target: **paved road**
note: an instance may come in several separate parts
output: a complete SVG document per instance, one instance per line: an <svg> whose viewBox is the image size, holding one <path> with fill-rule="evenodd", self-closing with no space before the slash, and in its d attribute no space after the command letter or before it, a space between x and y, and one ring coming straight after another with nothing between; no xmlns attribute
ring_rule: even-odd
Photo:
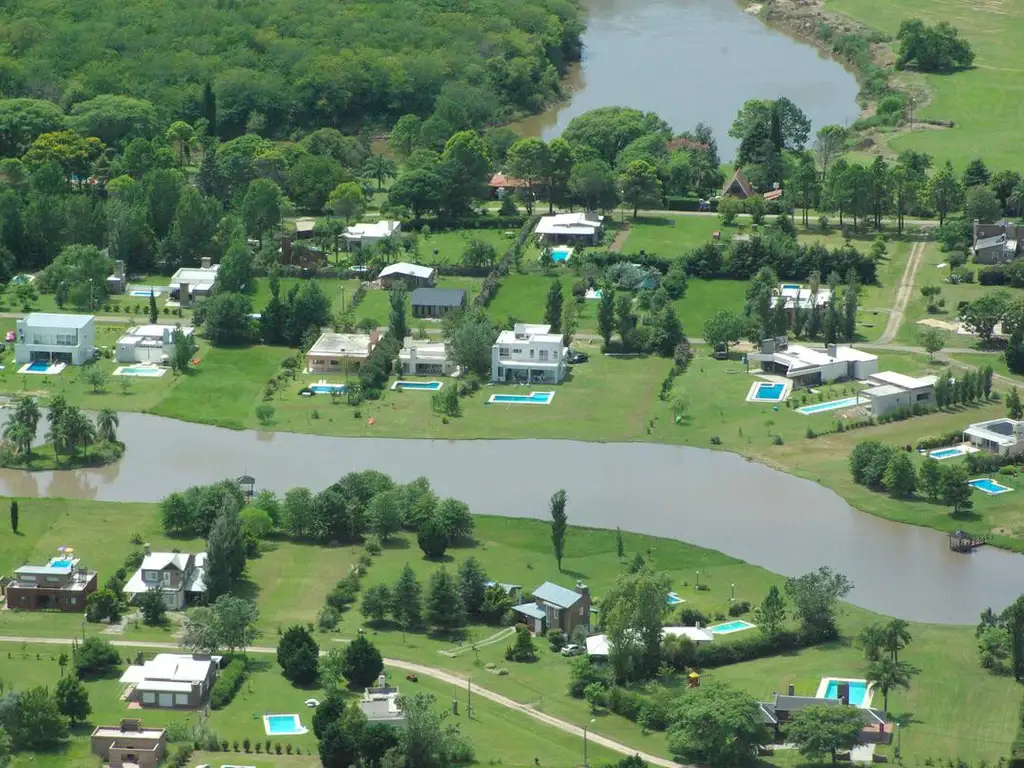
<svg viewBox="0 0 1024 768"><path fill-rule="evenodd" d="M461 688L469 685L472 693L508 709L516 710L531 718L583 739L584 732L582 728L482 687L470 683L466 678L445 670L395 659L384 658L384 665L432 678ZM683 766L670 760L642 752L596 733L587 731L588 741L627 756L637 754L649 764L669 768L696 768L696 766ZM181 650L181 645L161 642L110 640L113 646L161 650ZM73 641L62 638L47 638L20 636L0 636L0 643L26 643L56 645L68 645ZM276 648L261 646L247 648L247 652L263 654L277 654Z"/></svg>

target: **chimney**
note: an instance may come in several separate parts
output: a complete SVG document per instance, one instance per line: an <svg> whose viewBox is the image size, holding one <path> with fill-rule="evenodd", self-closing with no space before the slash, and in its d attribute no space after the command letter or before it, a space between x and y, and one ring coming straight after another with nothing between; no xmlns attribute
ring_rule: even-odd
<svg viewBox="0 0 1024 768"><path fill-rule="evenodd" d="M147 556L152 555L151 546L149 543L145 543L144 546L144 554Z"/></svg>
<svg viewBox="0 0 1024 768"><path fill-rule="evenodd" d="M795 685L791 683L789 684L788 685L788 696L795 696Z"/></svg>
<svg viewBox="0 0 1024 768"><path fill-rule="evenodd" d="M587 585L581 581L577 581L575 585L575 590L576 592L589 600L589 589Z"/></svg>
<svg viewBox="0 0 1024 768"><path fill-rule="evenodd" d="M837 355L837 346L835 343L827 344L827 353L830 358L835 358Z"/></svg>
<svg viewBox="0 0 1024 768"><path fill-rule="evenodd" d="M123 260L116 260L114 267L114 274L118 279L123 281L125 274L125 266Z"/></svg>
<svg viewBox="0 0 1024 768"><path fill-rule="evenodd" d="M211 257L201 257L201 269L211 269Z"/></svg>
<svg viewBox="0 0 1024 768"><path fill-rule="evenodd" d="M381 689L387 687L387 682L386 675L382 674L377 677L377 687Z"/></svg>

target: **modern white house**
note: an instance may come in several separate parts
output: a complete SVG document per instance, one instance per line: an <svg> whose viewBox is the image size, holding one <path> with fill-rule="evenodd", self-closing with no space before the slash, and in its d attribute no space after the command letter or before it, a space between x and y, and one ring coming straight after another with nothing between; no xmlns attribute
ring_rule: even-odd
<svg viewBox="0 0 1024 768"><path fill-rule="evenodd" d="M771 300L771 307L775 308L780 301L784 302L785 307L792 315L798 309L807 310L827 307L831 300L831 290L826 286L819 286L814 292L808 287L792 283L781 283L778 289L773 290Z"/></svg>
<svg viewBox="0 0 1024 768"><path fill-rule="evenodd" d="M369 725L381 724L397 727L404 727L406 722L405 715L401 708L399 691L398 687L388 686L385 675L380 675L375 686L366 688L359 704L362 712L366 718Z"/></svg>
<svg viewBox="0 0 1024 768"><path fill-rule="evenodd" d="M457 366L450 357L447 345L443 342L434 342L410 338L405 339L404 346L399 352L399 359L403 375L452 375L456 370Z"/></svg>
<svg viewBox="0 0 1024 768"><path fill-rule="evenodd" d="M579 212L575 213L563 213L542 217L535 228L535 233L539 243L546 245L557 244L594 245L599 244L603 229L603 221L604 217L592 212Z"/></svg>
<svg viewBox="0 0 1024 768"><path fill-rule="evenodd" d="M404 262L400 262L384 267L377 276L383 287L390 287L395 284L403 284L409 289L433 286L435 280L436 272L435 268Z"/></svg>
<svg viewBox="0 0 1024 768"><path fill-rule="evenodd" d="M502 331L492 346L492 359L491 382L551 383L561 383L568 370L568 349L563 343L563 335L550 332L550 325L516 323L513 330Z"/></svg>
<svg viewBox="0 0 1024 768"><path fill-rule="evenodd" d="M964 431L965 442L969 442L974 447L994 454L1008 456L1018 455L1024 452L1024 421L1015 420L1007 418L1000 418L988 421L972 424Z"/></svg>
<svg viewBox="0 0 1024 768"><path fill-rule="evenodd" d="M937 380L936 376L913 377L890 371L882 371L870 375L867 381L870 386L857 394L867 399L873 416L878 417L900 408L910 409L916 406L930 406L935 404L934 387Z"/></svg>
<svg viewBox="0 0 1024 768"><path fill-rule="evenodd" d="M117 341L115 350L116 360L121 363L156 363L167 362L174 351L173 334L178 326L155 324L130 327ZM193 335L194 329L189 326L182 326L181 331L187 337Z"/></svg>
<svg viewBox="0 0 1024 768"><path fill-rule="evenodd" d="M355 248L379 242L396 233L401 231L401 222L393 220L382 220L374 223L360 223L347 227L343 235L346 247Z"/></svg>
<svg viewBox="0 0 1024 768"><path fill-rule="evenodd" d="M344 373L344 363L361 364L377 345L381 334L377 329L368 334L347 334L328 332L321 335L306 354L306 373Z"/></svg>
<svg viewBox="0 0 1024 768"><path fill-rule="evenodd" d="M208 297L213 292L217 274L219 269L219 264L211 264L210 257L202 257L200 267L183 267L178 269L171 278L169 285L170 291L170 299L177 302L182 307L190 306L194 298Z"/></svg>
<svg viewBox="0 0 1024 768"><path fill-rule="evenodd" d="M878 356L846 345L829 344L822 350L789 343L784 336L774 339L761 340L759 351L748 354L748 362L758 362L762 371L787 377L793 381L794 386L811 386L834 381L848 379L865 380L877 371Z"/></svg>
<svg viewBox="0 0 1024 768"><path fill-rule="evenodd" d="M153 590L159 590L168 609L175 610L183 610L189 601L200 597L206 592L205 577L206 553L154 552L146 544L144 558L140 567L122 588L129 600Z"/></svg>
<svg viewBox="0 0 1024 768"><path fill-rule="evenodd" d="M662 638L670 636L687 638L696 644L710 643L714 641L714 635L711 631L699 626L667 626L662 628ZM610 647L610 642L606 634L599 634L586 637L586 652L589 657L604 658L609 655Z"/></svg>
<svg viewBox="0 0 1024 768"><path fill-rule="evenodd" d="M142 707L179 708L199 708L206 699L216 678L222 656L196 656L189 654L177 654L161 653L142 664L129 666L120 678L120 682L128 686L124 698Z"/></svg>
<svg viewBox="0 0 1024 768"><path fill-rule="evenodd" d="M89 361L94 354L96 327L94 315L84 315L34 312L16 322L15 363L20 364L37 362L58 363L81 365Z"/></svg>

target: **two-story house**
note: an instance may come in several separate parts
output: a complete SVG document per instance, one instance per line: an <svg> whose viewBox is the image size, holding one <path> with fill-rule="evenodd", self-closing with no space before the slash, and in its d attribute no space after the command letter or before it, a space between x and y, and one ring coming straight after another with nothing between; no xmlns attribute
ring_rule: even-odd
<svg viewBox="0 0 1024 768"><path fill-rule="evenodd" d="M8 608L28 611L51 610L66 612L84 612L86 597L97 589L97 572L84 569L78 558L63 554L42 566L24 565L15 570L13 580L6 584L4 591Z"/></svg>
<svg viewBox="0 0 1024 768"><path fill-rule="evenodd" d="M513 330L502 331L492 346L491 382L544 383L561 383L568 370L568 350L561 334L551 333L549 325L516 323Z"/></svg>
<svg viewBox="0 0 1024 768"><path fill-rule="evenodd" d="M91 315L81 315L33 312L16 322L15 362L19 364L36 363L82 365L93 357L95 346L95 318Z"/></svg>
<svg viewBox="0 0 1024 768"><path fill-rule="evenodd" d="M127 686L123 698L142 707L179 708L199 708L204 704L216 679L222 657L204 655L159 653L152 660L129 666L119 680Z"/></svg>
<svg viewBox="0 0 1024 768"><path fill-rule="evenodd" d="M1024 234L1024 226L1008 221L982 224L978 220L974 220L972 230L972 251L975 262L983 264L997 264L1012 261L1020 252L1023 245L1020 240Z"/></svg>
<svg viewBox="0 0 1024 768"><path fill-rule="evenodd" d="M578 581L572 591L548 581L533 590L533 602L518 605L512 609L533 633L541 634L550 629L561 629L570 638L578 627L582 627L586 632L590 632L590 619L591 599L588 586Z"/></svg>
<svg viewBox="0 0 1024 768"><path fill-rule="evenodd" d="M152 590L159 590L168 609L181 611L189 601L201 597L205 592L204 572L206 553L193 554L168 552L152 552L148 543L145 547L145 555L140 567L124 586L123 591L131 599Z"/></svg>

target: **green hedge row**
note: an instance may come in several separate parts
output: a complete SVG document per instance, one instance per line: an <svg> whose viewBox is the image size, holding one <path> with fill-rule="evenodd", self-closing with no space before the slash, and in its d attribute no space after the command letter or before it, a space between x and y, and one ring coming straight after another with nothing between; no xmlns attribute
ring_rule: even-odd
<svg viewBox="0 0 1024 768"><path fill-rule="evenodd" d="M244 658L235 658L221 671L211 691L210 702L212 709L220 709L229 704L247 677L247 665Z"/></svg>

